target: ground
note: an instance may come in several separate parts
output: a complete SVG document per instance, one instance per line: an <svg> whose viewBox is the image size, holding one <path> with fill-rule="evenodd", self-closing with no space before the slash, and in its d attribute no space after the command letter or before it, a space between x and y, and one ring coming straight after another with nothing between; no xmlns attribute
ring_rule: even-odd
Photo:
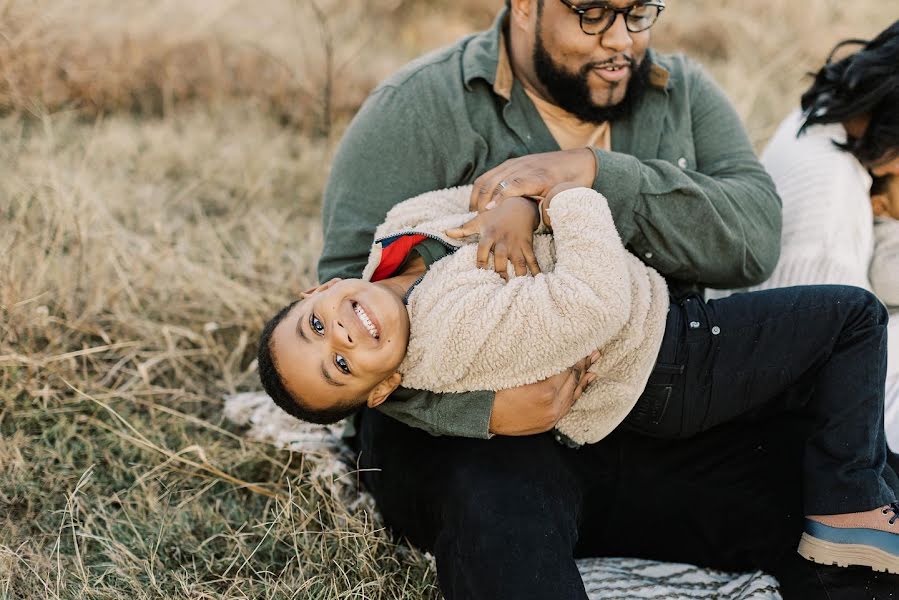
<svg viewBox="0 0 899 600"><path fill-rule="evenodd" d="M373 0L363 3L303 0L215 1L0 0L0 598L437 598L435 574L427 557L390 537L365 508L347 509L303 457L246 440L222 416L223 395L256 388L255 340L267 316L313 282L320 239L318 208L330 157L345 125L374 83L414 56L489 24L502 0ZM731 96L759 149L808 83L803 74L819 65L836 40L872 35L899 17L899 6L880 1L672 0L655 31L659 48L685 51L703 62Z"/></svg>

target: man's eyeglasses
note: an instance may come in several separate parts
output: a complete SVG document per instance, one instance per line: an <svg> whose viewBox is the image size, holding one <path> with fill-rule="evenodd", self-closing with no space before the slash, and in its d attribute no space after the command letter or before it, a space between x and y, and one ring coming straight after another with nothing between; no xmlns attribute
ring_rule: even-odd
<svg viewBox="0 0 899 600"><path fill-rule="evenodd" d="M661 13L665 8L664 0L658 0L638 3L625 8L616 8L604 5L582 6L577 6L569 0L559 0L579 16L581 29L584 33L590 35L599 35L611 28L617 18L618 14L622 14L628 31L635 33L646 30L653 26Z"/></svg>

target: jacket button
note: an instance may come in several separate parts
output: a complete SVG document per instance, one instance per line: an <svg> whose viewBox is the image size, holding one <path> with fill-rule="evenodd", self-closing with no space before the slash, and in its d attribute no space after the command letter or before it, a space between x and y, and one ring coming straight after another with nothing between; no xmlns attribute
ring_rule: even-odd
<svg viewBox="0 0 899 600"><path fill-rule="evenodd" d="M717 335L720 334L721 329L717 326L714 326L711 330L711 331L713 335Z"/></svg>
<svg viewBox="0 0 899 600"><path fill-rule="evenodd" d="M650 259L653 257L653 253L652 252L648 252L644 254L645 258Z"/></svg>
<svg viewBox="0 0 899 600"><path fill-rule="evenodd" d="M700 327L700 322L696 321L693 321L689 324L691 329L696 329Z"/></svg>
<svg viewBox="0 0 899 600"><path fill-rule="evenodd" d="M684 169L687 167L688 163L686 158L682 157L678 159L677 163L680 168Z"/></svg>

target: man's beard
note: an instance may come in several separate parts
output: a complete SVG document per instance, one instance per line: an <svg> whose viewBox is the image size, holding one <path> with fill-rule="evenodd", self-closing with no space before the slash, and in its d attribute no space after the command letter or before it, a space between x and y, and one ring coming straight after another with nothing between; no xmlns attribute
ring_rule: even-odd
<svg viewBox="0 0 899 600"><path fill-rule="evenodd" d="M599 124L605 122L611 122L627 117L644 94L648 84L650 61L648 55L637 65L634 60L628 57L631 73L624 98L616 104L605 106L594 105L588 81L591 72L600 63L589 63L580 68L579 72L573 73L556 63L544 47L542 36L538 33L532 57L537 78L542 84L555 104L584 122Z"/></svg>

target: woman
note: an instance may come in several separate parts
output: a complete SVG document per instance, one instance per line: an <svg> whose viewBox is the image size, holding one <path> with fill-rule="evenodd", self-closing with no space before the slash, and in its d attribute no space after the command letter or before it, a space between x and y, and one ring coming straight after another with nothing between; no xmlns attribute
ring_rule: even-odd
<svg viewBox="0 0 899 600"><path fill-rule="evenodd" d="M872 178L899 177L899 20L870 41L849 40L838 44L801 99L802 111L796 111L784 120L763 154L762 162L773 178L783 202L782 256L771 278L755 290L806 284L850 284L874 291L887 305L891 300L881 292L895 285L899 268L883 268L883 255L889 245L895 246L896 222L887 214L875 222L871 198ZM890 344L885 417L888 440L893 451L899 450L899 306L891 306ZM835 53L848 46L861 46L856 52L834 61ZM880 267L872 270L872 261Z"/></svg>

